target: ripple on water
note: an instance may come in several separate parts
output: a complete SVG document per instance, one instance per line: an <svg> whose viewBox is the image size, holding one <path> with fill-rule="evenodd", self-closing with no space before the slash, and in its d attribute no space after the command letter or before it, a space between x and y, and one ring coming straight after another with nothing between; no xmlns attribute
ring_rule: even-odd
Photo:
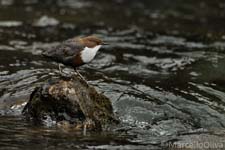
<svg viewBox="0 0 225 150"><path fill-rule="evenodd" d="M79 142L92 148L104 148L110 145L114 148L120 148L118 145L126 145L122 148L135 148L136 144L142 145L147 144L153 145L176 139L182 134L196 131L200 129L212 130L225 128L225 113L224 108L225 102L224 87L224 65L223 42L216 42L209 44L202 41L191 41L182 36L164 35L155 35L150 32L144 32L135 27L131 27L124 30L109 29L102 31L95 31L105 40L112 43L110 46L104 48L91 64L80 68L83 75L97 88L99 92L102 92L111 99L115 111L118 115L126 132L125 141L119 141L115 135L104 140L105 136L99 135L102 139L96 142L96 136L85 137L78 135L74 135L63 133L59 133L58 129L37 127L31 126L31 128L22 126L27 124L15 119L0 118L4 120L0 125L0 132L5 133L9 139L0 137L0 144L6 144L13 139L11 146L15 147L22 145L17 143L23 139L28 143L34 144L32 141L42 145L46 145L50 144L52 149L61 146L65 148L65 146L80 148ZM44 49L59 44L58 40L50 42L37 41L29 42L14 39L7 44L0 46L0 58L2 62L0 66L0 115L18 115L21 111L34 87L38 86L45 80L57 76L57 64L44 59L38 56ZM7 124L12 124L10 131ZM55 147L51 145L59 142ZM116 146L109 142L113 141ZM11 137L16 133L15 138ZM40 135L38 130L42 130Z"/></svg>
<svg viewBox="0 0 225 150"><path fill-rule="evenodd" d="M23 102L27 102L29 98L29 96L34 89L36 87L42 83L40 82L42 82L50 77L49 73L51 69L35 69L31 70L20 70L12 74L5 74L1 75L0 80L0 95L1 93L0 104L1 110L5 110L3 114L20 115L20 113L25 103Z"/></svg>

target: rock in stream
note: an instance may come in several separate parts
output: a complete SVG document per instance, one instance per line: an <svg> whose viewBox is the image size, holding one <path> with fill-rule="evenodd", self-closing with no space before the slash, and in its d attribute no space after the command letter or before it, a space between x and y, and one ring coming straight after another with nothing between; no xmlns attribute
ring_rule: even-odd
<svg viewBox="0 0 225 150"><path fill-rule="evenodd" d="M84 127L91 130L99 130L106 129L109 124L116 123L118 122L114 115L112 106L110 100L105 96L97 92L94 87L90 86L87 82L75 76L72 77L62 77L54 79L49 79L42 85L36 88L32 93L29 101L25 107L24 106L23 114L28 120L32 120L36 123L44 124L45 123L49 124L56 123L57 125L68 126L74 129L83 129Z"/></svg>

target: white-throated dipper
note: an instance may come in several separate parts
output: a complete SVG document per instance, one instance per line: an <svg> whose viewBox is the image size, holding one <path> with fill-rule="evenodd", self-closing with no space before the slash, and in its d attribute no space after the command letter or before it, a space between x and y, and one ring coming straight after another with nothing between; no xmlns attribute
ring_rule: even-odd
<svg viewBox="0 0 225 150"><path fill-rule="evenodd" d="M88 37L80 38L75 38L69 39L63 42L59 45L48 50L42 53L42 55L51 59L59 63L61 63L67 66L74 68L74 69L81 78L83 78L77 70L77 67L81 66L90 62L93 60L97 52L101 47L103 45L109 45L105 43L102 40L95 36L86 36ZM60 66L59 64L59 69L61 73L61 71Z"/></svg>

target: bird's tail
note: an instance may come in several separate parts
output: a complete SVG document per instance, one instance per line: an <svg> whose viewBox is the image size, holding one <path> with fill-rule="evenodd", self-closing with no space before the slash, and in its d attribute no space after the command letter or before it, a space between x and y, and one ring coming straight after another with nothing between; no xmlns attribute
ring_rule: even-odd
<svg viewBox="0 0 225 150"><path fill-rule="evenodd" d="M48 58L51 58L56 56L56 46L51 46L53 47L43 48L42 47L42 51L41 55Z"/></svg>

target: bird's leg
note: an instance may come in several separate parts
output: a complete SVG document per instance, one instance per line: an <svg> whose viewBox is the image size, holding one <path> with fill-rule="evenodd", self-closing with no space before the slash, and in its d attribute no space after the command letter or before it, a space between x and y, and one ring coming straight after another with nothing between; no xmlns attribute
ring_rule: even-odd
<svg viewBox="0 0 225 150"><path fill-rule="evenodd" d="M86 136L87 130L87 125L85 124L83 128L83 135Z"/></svg>
<svg viewBox="0 0 225 150"><path fill-rule="evenodd" d="M65 76L68 77L68 74L64 72L63 71L61 67L63 65L61 64L58 65L59 72L61 76Z"/></svg>
<svg viewBox="0 0 225 150"><path fill-rule="evenodd" d="M82 80L86 81L84 77L81 75L77 69L78 68L74 68L74 69L77 74L78 75L79 75Z"/></svg>
<svg viewBox="0 0 225 150"><path fill-rule="evenodd" d="M58 64L58 68L60 73L62 74L61 64Z"/></svg>

